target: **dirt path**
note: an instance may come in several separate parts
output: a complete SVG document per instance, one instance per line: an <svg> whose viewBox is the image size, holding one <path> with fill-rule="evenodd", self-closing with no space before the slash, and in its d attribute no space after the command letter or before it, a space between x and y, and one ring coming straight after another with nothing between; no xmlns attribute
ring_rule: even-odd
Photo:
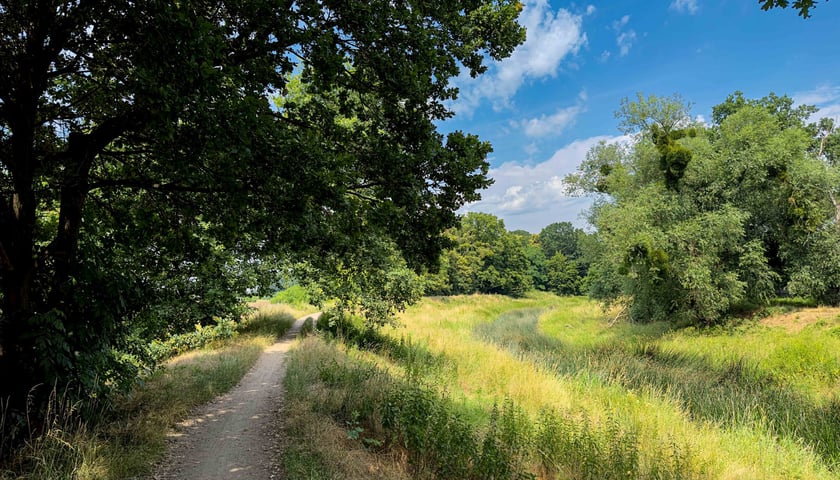
<svg viewBox="0 0 840 480"><path fill-rule="evenodd" d="M283 398L282 381L285 374L285 356L307 317L317 318L320 314L314 314L297 320L287 334L264 351L253 368L234 389L197 410L193 417L178 425L176 437L164 462L157 468L152 480L195 480L230 479L267 480L279 478L276 420Z"/></svg>

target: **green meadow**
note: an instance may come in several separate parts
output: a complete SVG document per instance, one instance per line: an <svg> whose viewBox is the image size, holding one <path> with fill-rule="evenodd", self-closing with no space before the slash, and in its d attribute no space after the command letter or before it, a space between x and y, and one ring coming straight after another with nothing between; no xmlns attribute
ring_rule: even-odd
<svg viewBox="0 0 840 480"><path fill-rule="evenodd" d="M503 478L604 479L612 478L825 479L840 477L840 310L796 308L777 309L778 315L734 320L718 327L680 328L670 323L635 324L619 321L585 298L536 294L520 299L484 295L428 298L400 315L399 325L372 332L355 320L326 319L318 325L323 334L303 340L289 361L286 465L290 478Z"/></svg>

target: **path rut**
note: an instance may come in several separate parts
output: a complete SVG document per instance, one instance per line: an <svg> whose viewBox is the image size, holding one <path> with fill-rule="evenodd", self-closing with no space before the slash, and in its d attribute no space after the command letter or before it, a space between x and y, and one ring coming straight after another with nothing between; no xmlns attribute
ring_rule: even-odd
<svg viewBox="0 0 840 480"><path fill-rule="evenodd" d="M285 374L285 356L307 318L318 319L319 313L306 316L295 321L291 329L273 345L264 350L255 365L234 389L198 409L191 418L179 424L168 453L151 478L155 480L212 480L216 479L235 480L268 480L280 478L277 420L283 400L282 382Z"/></svg>

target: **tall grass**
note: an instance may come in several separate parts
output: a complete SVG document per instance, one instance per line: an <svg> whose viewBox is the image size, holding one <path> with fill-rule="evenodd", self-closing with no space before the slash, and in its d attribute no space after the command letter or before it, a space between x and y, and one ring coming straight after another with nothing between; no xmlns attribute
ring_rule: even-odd
<svg viewBox="0 0 840 480"><path fill-rule="evenodd" d="M658 384L644 381L645 363L637 369L624 370L618 361L614 368L605 368L604 359L621 360L620 353L638 362L652 362L670 342L681 343L684 330L675 331L669 324L632 325L619 323L611 326L612 317L606 317L594 303L582 298L562 298L540 295L517 300L494 297L460 297L443 300L428 299L402 316L404 328L385 331L391 337L409 336L426 345L432 354L443 354L456 373L448 382L444 378L438 388L459 401L471 415L470 421L487 422L487 411L502 398L509 397L534 419L546 408L561 414L586 416L595 430L603 431L611 421L638 438L639 463L644 471L653 472L664 456L687 466L685 470L710 478L836 478L825 455L815 454L814 447L803 443L800 436L777 436L770 421L725 423L712 412L700 417L677 392L680 375L664 376ZM524 341L519 338L530 334L512 325L503 341L491 340L489 332L480 330L508 313L514 318L518 316L538 318L539 334ZM738 370L716 369L720 379L725 372L731 384L748 380L758 372L757 382L765 381L762 372L751 368L747 362ZM559 349L558 358L534 359L539 351ZM756 348L757 343L744 345L746 350ZM786 383L776 378L776 384L788 388ZM746 395L753 386L749 384L742 389ZM707 364L718 365L715 360L706 358ZM821 423L825 428L833 424L829 420ZM694 332L704 339L708 332ZM751 415L755 412L740 412L741 417ZM717 396L719 401L728 402L729 398ZM691 377L695 372L685 372L684 377ZM513 350L509 345L525 345Z"/></svg>
<svg viewBox="0 0 840 480"><path fill-rule="evenodd" d="M746 357L736 357L724 362L711 362L702 355L668 350L659 341L640 336L608 341L583 347L541 334L537 328L538 312L521 311L499 317L494 323L481 325L476 331L484 337L563 376L574 377L581 375L598 377L632 391L659 392L661 396L683 406L692 419L712 423L725 428L747 428L788 439L818 453L826 465L837 471L840 460L840 406L837 401L818 406L794 389L788 387L767 371L757 368ZM818 352L821 348L817 343L814 347Z"/></svg>
<svg viewBox="0 0 840 480"><path fill-rule="evenodd" d="M701 471L692 461L688 451L679 447L657 450L654 462L642 450L643 444L636 429L612 418L604 422L597 421L586 412L545 408L536 414L530 413L510 397L499 397L491 404L474 406L463 399L450 397L448 388L440 382L439 371L449 369L443 355L429 352L425 343L402 337L398 341L375 332L360 330L352 324L331 327L343 334L340 341L307 340L290 356L286 381L288 399L298 405L306 405L309 409L288 417L289 422L299 425L296 415L321 418L321 422L346 427L346 437L356 440L357 447L393 457L404 451L405 461L395 465L407 469L416 478L448 478L471 479L502 478L567 478L594 479L697 478ZM323 442L316 442L309 451L310 457L324 460L329 475L357 478L327 459L342 456L334 451L317 446ZM295 471L301 454L296 450L287 463ZM295 428L289 434L303 440Z"/></svg>
<svg viewBox="0 0 840 480"><path fill-rule="evenodd" d="M205 347L172 358L160 369L138 383L130 393L116 398L111 409L101 409L99 418L78 415L81 409L95 409L96 405L71 404L60 394L51 399L47 422L40 435L34 435L15 453L7 464L0 467L0 479L72 479L76 480L132 478L145 475L165 451L167 433L194 408L212 399L237 384L257 360L263 348L271 344L291 326L294 317L276 306L273 310L252 316L236 327L238 335L232 335L206 342Z"/></svg>

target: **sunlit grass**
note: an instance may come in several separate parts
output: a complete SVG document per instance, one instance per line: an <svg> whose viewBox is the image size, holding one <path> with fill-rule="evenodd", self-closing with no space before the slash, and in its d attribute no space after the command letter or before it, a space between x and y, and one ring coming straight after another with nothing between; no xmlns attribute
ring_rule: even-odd
<svg viewBox="0 0 840 480"><path fill-rule="evenodd" d="M427 299L402 314L400 327L387 327L372 349L362 350L337 343L328 348L343 348L350 362L372 365L391 376L435 389L451 410L480 431L488 430L495 407L512 400L534 426L519 433L529 442L545 441L545 411L563 427L555 443L563 453L552 460L542 457L551 444L532 444L527 470L543 478L613 478L828 479L837 477L838 423L837 396L838 318L808 319L794 329L776 325L780 319L746 320L713 329L677 328L668 323L636 324L618 321L589 300L538 294L520 300L486 295ZM333 417L321 418L339 429L332 433L341 437L347 412L378 401L368 392L386 390L385 384L357 388L315 386L303 384ZM325 345L305 363L314 369L331 361ZM626 460L628 470L622 475L620 468ZM795 315L794 306L782 313Z"/></svg>
<svg viewBox="0 0 840 480"><path fill-rule="evenodd" d="M348 426L345 419L337 419L330 416L330 412L340 411L347 417L372 406L371 398L380 398L389 386L389 379L383 375L371 374L344 379L336 378L334 388L329 388L319 381L327 372L339 372L346 368L354 371L358 361L358 350L351 354L335 345L330 345L317 338L308 338L292 351L287 361L287 373L284 382L287 403L283 411L284 465L288 479L397 479L410 478L406 471L405 459L398 454L385 456L373 454L357 441L348 438ZM383 436L381 422L365 423L367 434ZM372 372L369 368L361 366L359 372Z"/></svg>
<svg viewBox="0 0 840 480"><path fill-rule="evenodd" d="M128 394L116 399L114 409L104 414L101 420L92 424L83 422L72 412L78 405L57 404L59 411L51 416L55 423L42 436L32 439L0 474L0 479L50 479L99 480L135 478L149 473L151 468L165 453L167 433L192 410L234 387L254 364L264 348L272 343L290 327L295 318L311 312L290 309L276 305L258 311L238 326L239 335L232 339L216 342L210 347L185 353L169 360L165 366L143 380Z"/></svg>
<svg viewBox="0 0 840 480"><path fill-rule="evenodd" d="M777 438L773 433L772 419L726 426L709 416L697 418L680 395L678 385L633 380L634 372L619 362L606 371L598 363L605 353L600 350L619 347L630 352L643 352L654 343L659 349L682 344L686 355L690 353L684 338L691 337L665 324L636 325L620 322L611 325L613 317L602 313L594 303L580 298L559 299L548 295L521 300L513 300L490 297L462 297L445 301L428 300L403 315L404 329L391 331L392 335L410 335L427 343L430 350L443 353L458 368L451 384L440 386L454 396L461 395L472 411L485 411L499 398L510 397L532 414L547 406L564 411L586 411L596 423L611 418L640 431L643 454L654 459L658 452L672 444L691 453L695 464L713 478L834 478L824 460L795 438ZM493 322L501 313L519 308L546 309L540 317L540 330L530 334L555 340L575 352L576 360L570 371L560 370L549 360L540 362L520 350L514 351L502 345L489 344L472 333L475 329ZM723 364L742 348L746 357L762 350L760 338L739 344L736 335L731 340L730 354L718 357ZM506 342L519 343L517 336L530 335L519 328L513 328ZM722 397L710 400L725 404L730 398ZM694 333L699 338L706 338L706 333ZM772 336L763 341L780 342ZM705 347L716 352L716 345ZM689 375L703 374L693 370Z"/></svg>

